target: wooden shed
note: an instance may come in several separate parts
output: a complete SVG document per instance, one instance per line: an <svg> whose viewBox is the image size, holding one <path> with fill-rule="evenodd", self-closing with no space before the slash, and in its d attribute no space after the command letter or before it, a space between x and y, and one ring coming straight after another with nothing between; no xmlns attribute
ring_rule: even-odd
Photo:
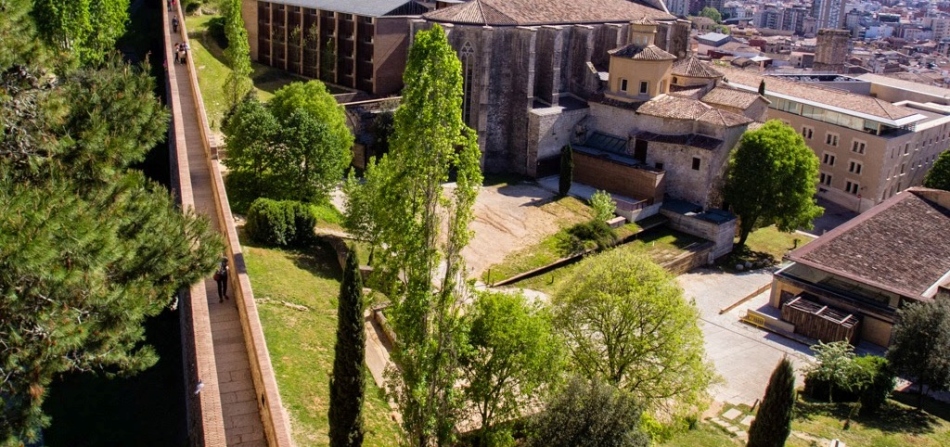
<svg viewBox="0 0 950 447"><path fill-rule="evenodd" d="M846 340L854 344L858 331L859 319L855 315L806 299L801 294L782 306L781 315L782 320L794 324L795 328L795 333L819 340L823 342L830 342Z"/></svg>

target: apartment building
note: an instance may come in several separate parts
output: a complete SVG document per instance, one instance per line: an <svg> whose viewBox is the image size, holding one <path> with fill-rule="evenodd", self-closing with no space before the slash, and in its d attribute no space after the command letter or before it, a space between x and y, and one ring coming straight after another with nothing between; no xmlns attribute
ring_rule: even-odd
<svg viewBox="0 0 950 447"><path fill-rule="evenodd" d="M727 67L718 67L731 87L755 92L763 79L766 84L766 98L770 100L768 118L781 120L799 131L820 160L820 171L818 196L858 212L863 212L908 188L921 185L924 177L938 155L950 146L950 107L906 101L893 103L869 96L838 89L821 87L819 81L799 82Z"/></svg>
<svg viewBox="0 0 950 447"><path fill-rule="evenodd" d="M397 93L402 87L402 76L410 43L409 21L428 11L426 7L413 0L377 0L353 2L338 0L281 0L271 1L243 0L242 12L249 39L251 58L260 63L331 83L382 96Z"/></svg>

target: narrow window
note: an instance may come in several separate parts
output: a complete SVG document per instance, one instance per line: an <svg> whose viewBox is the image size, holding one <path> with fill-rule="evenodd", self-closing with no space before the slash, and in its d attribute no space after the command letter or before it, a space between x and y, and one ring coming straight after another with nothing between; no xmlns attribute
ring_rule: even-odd
<svg viewBox="0 0 950 447"><path fill-rule="evenodd" d="M699 170L701 165L701 161L700 158L694 157L692 160L692 169L695 170Z"/></svg>
<svg viewBox="0 0 950 447"><path fill-rule="evenodd" d="M470 121L472 110L473 83L474 65L474 49L470 42L465 42L460 52L461 56L463 80L463 100L462 105L463 111L463 121L467 124L475 124Z"/></svg>
<svg viewBox="0 0 950 447"><path fill-rule="evenodd" d="M648 84L646 81L642 81L641 83L640 81L640 86L639 93L642 94L647 94L648 88Z"/></svg>
<svg viewBox="0 0 950 447"><path fill-rule="evenodd" d="M628 87L628 83L627 79L621 79L620 84L621 84L620 89L622 91L626 92Z"/></svg>

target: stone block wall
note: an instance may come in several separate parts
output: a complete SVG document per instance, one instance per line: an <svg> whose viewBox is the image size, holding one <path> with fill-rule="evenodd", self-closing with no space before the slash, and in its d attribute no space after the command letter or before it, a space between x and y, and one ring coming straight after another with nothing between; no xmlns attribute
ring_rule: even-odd
<svg viewBox="0 0 950 447"><path fill-rule="evenodd" d="M672 229L711 241L715 244L713 249L709 253L706 263L712 263L718 258L731 252L737 223L736 218L722 223L716 223L694 216L677 213L668 209L661 209L659 213L669 219L668 224Z"/></svg>
<svg viewBox="0 0 950 447"><path fill-rule="evenodd" d="M582 109L567 111L560 107L552 107L531 110L529 114L527 155L528 161L526 168L526 175L533 177L539 176L537 169L539 162L553 158L559 157L561 148L570 143L574 127L588 115L589 109Z"/></svg>

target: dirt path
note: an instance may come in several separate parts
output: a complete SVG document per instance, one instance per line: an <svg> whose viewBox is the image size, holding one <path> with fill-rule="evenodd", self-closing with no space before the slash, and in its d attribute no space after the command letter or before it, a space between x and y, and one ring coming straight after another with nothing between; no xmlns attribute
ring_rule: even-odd
<svg viewBox="0 0 950 447"><path fill-rule="evenodd" d="M475 233L472 240L462 253L466 261L470 277L477 277L491 266L503 261L507 255L538 243L546 237L559 231L563 226L585 220L589 217L554 200L554 194L533 184L517 184L511 185L486 186L480 190L475 206L475 218L470 227Z"/></svg>

